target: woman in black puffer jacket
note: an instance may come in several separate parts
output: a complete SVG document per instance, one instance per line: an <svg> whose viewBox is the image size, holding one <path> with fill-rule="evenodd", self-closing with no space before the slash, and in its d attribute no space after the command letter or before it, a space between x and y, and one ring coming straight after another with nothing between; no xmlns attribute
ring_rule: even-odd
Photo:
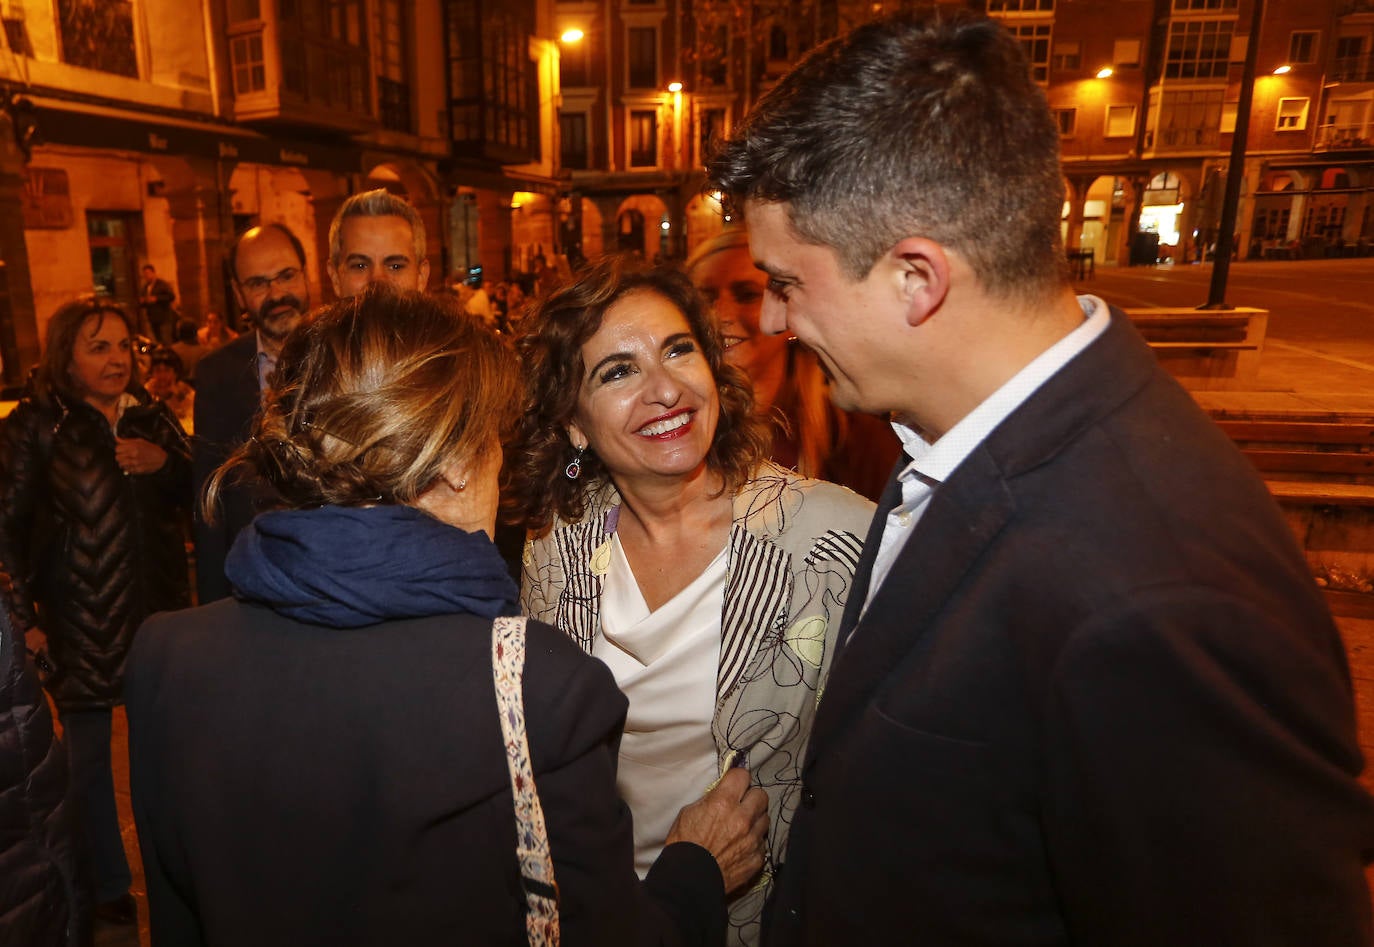
<svg viewBox="0 0 1374 947"><path fill-rule="evenodd" d="M184 541L178 513L190 500L189 450L181 427L165 406L152 401L138 383L127 314L106 302L73 302L61 308L49 322L46 351L31 390L7 420L0 436L0 557L14 578L14 604L19 621L28 627L31 647L48 649L54 669L45 684L55 700L64 729L81 838L90 853L97 918L129 923L136 921L114 798L110 747L112 708L121 701L125 660L135 631L149 613L190 605Z"/></svg>

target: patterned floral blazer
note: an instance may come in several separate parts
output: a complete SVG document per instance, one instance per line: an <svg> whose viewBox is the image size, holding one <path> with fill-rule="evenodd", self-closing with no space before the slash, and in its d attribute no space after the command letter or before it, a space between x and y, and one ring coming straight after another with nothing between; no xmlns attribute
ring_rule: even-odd
<svg viewBox="0 0 1374 947"><path fill-rule="evenodd" d="M770 799L770 856L760 885L737 897L731 907L731 944L753 945L759 941L759 918L774 870L785 855L788 831L800 791L805 745L834 651L835 637L875 504L832 483L808 480L769 462L733 497L733 522L729 537L713 732L722 774L733 765L745 765ZM585 515L573 524L557 518L547 531L526 543L521 602L527 615L558 627L590 653L599 631L600 600L621 500L611 483L593 484Z"/></svg>

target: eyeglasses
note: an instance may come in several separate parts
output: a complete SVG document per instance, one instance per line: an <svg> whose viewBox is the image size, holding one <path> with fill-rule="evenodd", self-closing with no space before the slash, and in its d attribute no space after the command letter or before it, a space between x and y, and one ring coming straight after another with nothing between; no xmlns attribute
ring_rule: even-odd
<svg viewBox="0 0 1374 947"><path fill-rule="evenodd" d="M255 296L262 295L268 292L274 284L285 287L295 282L301 275L301 269L293 267L280 270L274 277L255 276L242 281L241 285L246 292Z"/></svg>

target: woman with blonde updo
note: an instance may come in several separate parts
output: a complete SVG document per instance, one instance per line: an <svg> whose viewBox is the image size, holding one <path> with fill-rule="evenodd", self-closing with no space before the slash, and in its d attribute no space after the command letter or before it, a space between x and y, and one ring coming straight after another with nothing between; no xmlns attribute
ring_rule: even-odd
<svg viewBox="0 0 1374 947"><path fill-rule="evenodd" d="M513 691L493 675L494 618L515 615L516 588L492 542L503 437L520 402L515 356L490 329L439 300L379 286L313 313L288 338L254 435L208 483L207 508L230 472L241 465L275 489L283 508L262 514L238 537L225 563L236 597L147 622L128 670L132 794L148 885L153 941L163 944L523 944L529 918L555 904L565 944L720 943L725 930L725 893L759 870L766 801L737 778L722 826L717 801L684 810L665 855L642 885L631 866L631 817L614 790L615 757L626 705L609 672L548 625L527 624L522 694L531 773L547 836L548 874L534 874L517 852L517 813L496 695Z"/></svg>

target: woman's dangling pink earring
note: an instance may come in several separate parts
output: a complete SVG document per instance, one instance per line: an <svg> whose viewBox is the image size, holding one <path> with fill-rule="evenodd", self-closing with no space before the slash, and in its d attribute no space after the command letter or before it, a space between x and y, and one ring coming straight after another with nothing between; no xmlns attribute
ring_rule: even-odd
<svg viewBox="0 0 1374 947"><path fill-rule="evenodd" d="M577 454L571 462L565 467L565 476L571 480L575 480L579 478L581 473L581 459L585 448L577 448Z"/></svg>

